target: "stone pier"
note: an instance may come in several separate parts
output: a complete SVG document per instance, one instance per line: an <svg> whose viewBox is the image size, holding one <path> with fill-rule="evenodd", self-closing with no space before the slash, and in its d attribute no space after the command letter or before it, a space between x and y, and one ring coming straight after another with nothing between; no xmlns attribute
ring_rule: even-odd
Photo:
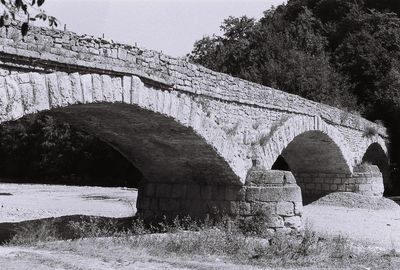
<svg viewBox="0 0 400 270"><path fill-rule="evenodd" d="M137 204L138 212L145 220L151 220L158 219L164 216L171 219L177 216L181 217L187 215L196 218L202 219L219 217L223 215L227 215L243 221L249 220L261 215L266 219L266 226L272 231L282 231L289 232L292 230L298 230L301 226L302 204L301 190L297 185L293 176L290 172L278 171L269 171L257 168L252 168L249 172L244 186L239 186L178 183L174 184L156 183L142 183L139 192L138 200Z"/></svg>

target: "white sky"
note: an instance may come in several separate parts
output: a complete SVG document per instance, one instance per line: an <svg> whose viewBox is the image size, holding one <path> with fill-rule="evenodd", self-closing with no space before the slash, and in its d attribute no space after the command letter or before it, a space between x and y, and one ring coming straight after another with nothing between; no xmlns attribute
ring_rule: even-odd
<svg viewBox="0 0 400 270"><path fill-rule="evenodd" d="M262 17L264 10L269 9L272 5L276 6L287 1L281 0L162 0L46 0L43 6L47 13L56 17L72 31L82 34L100 36L104 33L106 38L110 38L118 42L132 44L136 42L138 46L160 51L173 56L183 56L191 51L195 41L206 35L218 34L222 21L229 16L240 16L245 15L256 18Z"/></svg>

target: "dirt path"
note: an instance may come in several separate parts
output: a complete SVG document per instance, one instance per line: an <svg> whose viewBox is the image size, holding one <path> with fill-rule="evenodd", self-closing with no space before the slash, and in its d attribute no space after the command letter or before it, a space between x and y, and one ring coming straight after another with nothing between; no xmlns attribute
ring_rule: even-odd
<svg viewBox="0 0 400 270"><path fill-rule="evenodd" d="M38 249L18 247L0 247L0 269L9 270L67 270L110 270L114 269L123 270L158 270L162 269L169 270L187 270L191 269L204 270L262 270L260 269L269 270L269 268L261 268L250 265L236 265L231 263L225 262L221 259L215 257L203 258L202 257L191 259L193 258L171 257L167 258L153 257L143 253L139 253L135 256L128 259L122 260L117 259L108 261L101 257L96 257L84 256L66 251L53 251L42 249Z"/></svg>

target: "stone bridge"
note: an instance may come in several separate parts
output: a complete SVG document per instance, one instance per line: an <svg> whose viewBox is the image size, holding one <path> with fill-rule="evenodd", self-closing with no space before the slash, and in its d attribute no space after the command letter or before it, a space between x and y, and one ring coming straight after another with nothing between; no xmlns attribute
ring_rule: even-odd
<svg viewBox="0 0 400 270"><path fill-rule="evenodd" d="M262 213L268 217L268 226L274 230L290 230L301 225L302 197L307 200L335 191L349 191L372 195L383 195L383 182L387 179L388 164L385 128L351 113L280 91L209 70L181 59L173 58L160 53L103 39L77 35L71 32L33 28L23 40L17 25L0 29L0 122L11 121L32 113L47 111L83 130L92 133L112 146L134 164L142 173L145 180L140 184L137 207L139 214L149 219L165 215L169 217L188 214L200 217L216 215L223 213L249 218Z"/></svg>

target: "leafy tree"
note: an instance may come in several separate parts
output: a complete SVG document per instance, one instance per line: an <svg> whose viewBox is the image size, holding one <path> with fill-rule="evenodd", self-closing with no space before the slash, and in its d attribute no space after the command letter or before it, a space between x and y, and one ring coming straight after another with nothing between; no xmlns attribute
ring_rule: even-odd
<svg viewBox="0 0 400 270"><path fill-rule="evenodd" d="M0 6L2 9L3 13L0 17L0 27L7 26L14 22L18 23L22 21L21 28L21 32L24 37L29 29L29 23L33 21L39 20L48 21L50 27L58 25L58 21L55 17L47 15L43 9L40 9L46 0L0 0Z"/></svg>
<svg viewBox="0 0 400 270"><path fill-rule="evenodd" d="M331 64L325 50L327 39L318 33L322 30L322 25L307 8L303 8L294 22L287 22L285 10L279 9L265 12L265 16L258 22L246 17L236 18L231 17L224 21L221 27L224 36L205 37L195 43L193 52L188 56L191 60L218 71L223 72L262 84L274 87L318 101L342 107L352 107L356 101L347 90L349 85L346 77L338 74Z"/></svg>
<svg viewBox="0 0 400 270"><path fill-rule="evenodd" d="M42 183L47 181L51 183L97 185L114 186L112 185L137 186L142 174L127 160L112 148L95 137L75 129L68 124L58 122L54 117L44 114L28 115L17 121L4 123L0 127L0 169L1 177L9 177L17 180L21 178L25 181ZM77 176L73 180L69 180L72 176Z"/></svg>
<svg viewBox="0 0 400 270"><path fill-rule="evenodd" d="M224 34L220 36L206 37L195 43L195 48L189 56L190 60L215 70L226 73L302 96L316 101L347 109L351 111L357 110L371 120L383 120L389 130L392 147L391 157L393 164L397 164L396 171L400 171L400 105L400 2L396 0L289 0L288 3L266 11L261 19L257 21L245 17L237 18L230 18L221 25ZM400 194L400 172L397 178Z"/></svg>

